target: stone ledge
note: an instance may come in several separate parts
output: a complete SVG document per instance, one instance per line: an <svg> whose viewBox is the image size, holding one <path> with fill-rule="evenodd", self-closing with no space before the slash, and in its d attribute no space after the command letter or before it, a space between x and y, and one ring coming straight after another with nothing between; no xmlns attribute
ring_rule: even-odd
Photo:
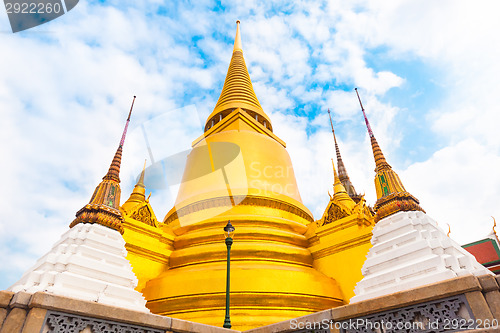
<svg viewBox="0 0 500 333"><path fill-rule="evenodd" d="M242 333L239 331L213 326L192 322L174 318L168 318L172 320L171 321L170 331L176 332L202 333ZM169 331L167 328L167 332Z"/></svg>
<svg viewBox="0 0 500 333"><path fill-rule="evenodd" d="M338 307L332 309L332 314L336 321L341 321L347 319L364 316L370 314L376 313L408 306L420 303L436 300L472 291L481 291L481 286L477 277L470 275L455 278L404 291L399 292Z"/></svg>
<svg viewBox="0 0 500 333"><path fill-rule="evenodd" d="M29 308L37 308L56 311L64 313L72 314L99 319L113 321L166 330L168 332L172 331L177 332L208 333L241 333L238 331L213 326L177 319L153 314L130 310L123 308L65 297L42 292L37 292L31 296L31 300L28 304Z"/></svg>
<svg viewBox="0 0 500 333"><path fill-rule="evenodd" d="M13 292L5 291L0 291L0 308L7 308L14 294Z"/></svg>
<svg viewBox="0 0 500 333"><path fill-rule="evenodd" d="M292 332L297 331L298 328L292 328L292 322L296 323L300 323L305 325L305 323L320 323L325 319L329 321L333 318L332 315L332 309L322 311L289 320L280 322L273 324L244 331L244 333L274 333L281 332L279 333Z"/></svg>
<svg viewBox="0 0 500 333"><path fill-rule="evenodd" d="M19 292L15 294L14 294L9 305L10 308L22 308L27 309L32 296L32 294L24 292Z"/></svg>
<svg viewBox="0 0 500 333"><path fill-rule="evenodd" d="M170 327L171 323L171 318L156 315L103 304L50 294L43 292L36 292L32 297L28 306L31 308L39 308L90 317L128 323L136 325L165 329Z"/></svg>
<svg viewBox="0 0 500 333"><path fill-rule="evenodd" d="M488 292L496 290L499 290L499 286L495 277L496 276L489 275L486 275L478 277L478 279L483 290L483 292Z"/></svg>

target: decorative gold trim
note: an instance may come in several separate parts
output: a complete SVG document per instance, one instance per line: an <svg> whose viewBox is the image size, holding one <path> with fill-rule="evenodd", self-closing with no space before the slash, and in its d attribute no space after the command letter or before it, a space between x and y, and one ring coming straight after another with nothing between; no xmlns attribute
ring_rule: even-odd
<svg viewBox="0 0 500 333"><path fill-rule="evenodd" d="M395 192L381 198L377 200L374 208L376 212L375 219L375 223L384 218L400 211L420 211L425 212L419 205L419 201L413 196L407 192Z"/></svg>
<svg viewBox="0 0 500 333"><path fill-rule="evenodd" d="M309 248L314 260L320 259L321 258L332 254L337 253L353 248L369 243L370 243L372 236L371 232L365 235L354 238L344 242L332 245L318 251L314 251Z"/></svg>
<svg viewBox="0 0 500 333"><path fill-rule="evenodd" d="M313 218L303 210L296 206L283 201L265 197L249 196L238 195L236 196L230 196L220 197L203 200L193 203L174 211L164 219L163 223L169 224L180 217L206 209L227 206L233 206L232 202L239 202L238 205L249 205L262 206L289 212L298 216L310 222L314 222Z"/></svg>
<svg viewBox="0 0 500 333"><path fill-rule="evenodd" d="M254 309L261 312L264 307L267 310L279 310L288 311L291 309L298 311L315 312L339 306L344 305L343 300L333 297L327 297L309 294L270 292L235 292L231 291L231 309ZM219 293L213 293L179 296L152 300L148 300L146 305L153 313L168 316L183 313L217 310L223 310L225 305L225 293L221 292Z"/></svg>
<svg viewBox="0 0 500 333"><path fill-rule="evenodd" d="M365 226L369 226L361 221L370 222L367 218L360 218L355 215L351 215L346 218L342 219L345 222L338 223L332 223L323 225L316 230L316 235L321 238L328 235L353 226L357 226L361 225ZM342 220L338 220L337 222Z"/></svg>
<svg viewBox="0 0 500 333"><path fill-rule="evenodd" d="M142 247L130 244L131 243L127 243L126 242L125 247L128 252L133 253L144 258L148 259L164 264L169 265L169 256L167 256L161 253L154 251L152 251Z"/></svg>
<svg viewBox="0 0 500 333"><path fill-rule="evenodd" d="M70 229L71 228L80 223L96 223L110 228L119 231L122 235L124 232L123 226L122 224L124 220L119 210L105 205L99 204L88 204L78 211L75 218L70 225Z"/></svg>

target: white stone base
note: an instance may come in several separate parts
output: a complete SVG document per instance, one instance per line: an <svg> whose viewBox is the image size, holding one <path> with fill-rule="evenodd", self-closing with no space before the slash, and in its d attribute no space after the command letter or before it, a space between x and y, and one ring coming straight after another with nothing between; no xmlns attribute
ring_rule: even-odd
<svg viewBox="0 0 500 333"><path fill-rule="evenodd" d="M31 293L42 291L64 296L145 312L150 312L145 306L146 302L142 294L134 289L138 282L126 257L125 242L119 232L98 224L78 224L63 234L61 238L53 247L51 251L37 261L35 265L24 274L20 280L7 290L15 292L23 291Z"/></svg>
<svg viewBox="0 0 500 333"><path fill-rule="evenodd" d="M374 227L371 242L373 246L369 251L362 269L363 278L355 287L355 296L351 298L350 303L357 302L376 297L414 288L463 275L472 274L477 276L492 273L482 265L478 263L474 256L465 250L457 243L447 236L445 232L439 228L436 222L420 211L413 211L409 212L398 212L379 221Z"/></svg>

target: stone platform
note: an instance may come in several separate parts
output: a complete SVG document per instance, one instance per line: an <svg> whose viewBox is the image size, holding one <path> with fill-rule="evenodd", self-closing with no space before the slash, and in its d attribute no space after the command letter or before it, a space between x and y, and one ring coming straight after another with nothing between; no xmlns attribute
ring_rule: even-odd
<svg viewBox="0 0 500 333"><path fill-rule="evenodd" d="M343 306L282 322L246 331L246 333L331 333L378 332L352 323L386 323L390 322L395 326L397 322L406 323L439 323L430 329L419 330L401 329L386 330L385 332L405 333L406 332L419 333L458 332L444 327L443 323L463 322L465 326L479 324L475 330L457 330L461 332L500 332L499 320L500 316L500 276L485 275L478 277L470 275L460 277ZM40 292L32 294L21 292L16 293L0 291L0 333L65 333L69 332L82 333L181 333L192 332L199 333L228 333L237 331L127 309Z"/></svg>

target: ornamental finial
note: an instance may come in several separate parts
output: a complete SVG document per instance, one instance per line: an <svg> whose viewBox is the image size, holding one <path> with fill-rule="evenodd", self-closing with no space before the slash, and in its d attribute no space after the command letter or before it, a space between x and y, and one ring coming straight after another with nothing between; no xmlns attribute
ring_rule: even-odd
<svg viewBox="0 0 500 333"><path fill-rule="evenodd" d="M361 109L363 113L365 121L368 131L370 138L374 136L370 125L368 119L367 119L365 111L360 98L357 88L355 88L356 93L361 107Z"/></svg>
<svg viewBox="0 0 500 333"><path fill-rule="evenodd" d="M131 115L133 108L136 97L137 96L133 96L133 100L131 106L126 123L119 146L122 147L124 143L128 127L130 120Z"/></svg>
<svg viewBox="0 0 500 333"><path fill-rule="evenodd" d="M420 211L425 212L419 205L419 200L406 191L398 175L387 162L377 141L372 131L356 87L355 89L357 95L369 134L376 167L375 185L377 194L377 201L374 207L376 213L375 218L375 223L388 216L400 211Z"/></svg>
<svg viewBox="0 0 500 333"><path fill-rule="evenodd" d="M126 122L125 126L119 146L116 152L109 169L107 174L103 178L103 180L108 179L116 181L118 183L120 183L119 173L120 171L122 152L123 147L130 119L136 96L134 96L132 103Z"/></svg>
<svg viewBox="0 0 500 333"><path fill-rule="evenodd" d="M238 19L236 22L237 25L236 30L236 34L234 43L233 52L238 51L242 51L242 45L240 33L240 22Z"/></svg>
<svg viewBox="0 0 500 333"><path fill-rule="evenodd" d="M344 164L341 156L334 129L330 110L328 109L329 118L335 146L337 160L338 172L339 177L340 181L343 185L350 197L356 202L358 202L360 198L351 182Z"/></svg>
<svg viewBox="0 0 500 333"><path fill-rule="evenodd" d="M75 218L70 225L70 228L80 223L97 223L116 230L123 234L124 229L122 224L124 220L121 212L119 209L121 190L119 185L120 181L119 175L121 163L122 151L123 146L134 103L136 97L135 95L128 115L124 131L118 148L112 161L111 166L101 182L96 188L90 202L77 212Z"/></svg>

